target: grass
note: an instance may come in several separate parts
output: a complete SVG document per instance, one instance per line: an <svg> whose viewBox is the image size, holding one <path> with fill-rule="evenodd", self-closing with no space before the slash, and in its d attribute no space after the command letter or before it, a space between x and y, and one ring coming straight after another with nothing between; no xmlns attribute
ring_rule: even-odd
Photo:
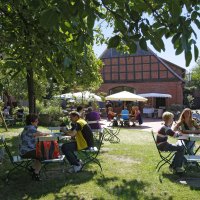
<svg viewBox="0 0 200 200"><path fill-rule="evenodd" d="M159 200L193 199L194 200L199 199L200 191L200 172L196 171L190 171L182 177L177 176L170 173L167 165L161 169L159 173L155 172L155 165L160 160L152 139L151 132L131 129L121 129L120 134L121 143L117 144L111 144L108 142L104 142L100 156L101 162L103 169L103 173L101 173L99 168L97 165L93 164L89 166L82 172L75 174L70 174L58 172L49 173L47 180L44 176L42 182L34 182L28 174L22 171L14 174L13 175L7 186L3 180L0 180L0 199L6 200L19 199L29 200L38 199L50 200L59 199L75 200L82 199L88 200L92 199L107 200L114 200L118 199L127 200L143 199L148 200L152 199ZM13 152L17 152L17 147L18 133L23 129L19 128L10 128L8 132L3 132L4 130L0 127L0 134L4 134L8 140L9 145L12 145ZM5 171L11 167L9 161L5 160L0 167L0 176L4 177ZM187 182L187 184L181 184L179 180ZM173 138L171 142L176 142Z"/></svg>

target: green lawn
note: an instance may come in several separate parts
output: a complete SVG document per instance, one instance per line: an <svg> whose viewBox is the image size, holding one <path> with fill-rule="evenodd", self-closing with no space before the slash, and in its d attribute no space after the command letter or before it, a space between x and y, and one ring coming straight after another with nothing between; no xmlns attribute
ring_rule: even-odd
<svg viewBox="0 0 200 200"><path fill-rule="evenodd" d="M108 142L104 142L100 156L103 169L103 173L101 173L99 168L97 165L93 164L84 169L84 171L76 174L63 173L59 171L52 173L48 172L48 180L43 176L43 182L36 182L32 181L30 176L25 172L19 172L14 174L7 186L1 179L0 184L0 199L5 200L16 199L25 199L29 200L36 199L49 199L47 200L60 199L74 200L83 199L87 200L94 199L114 199L112 200L121 199L129 200L141 199L148 200L153 199L158 200L171 199L179 199L183 200L188 199L200 199L200 173L196 170L189 172L182 177L177 176L170 173L167 166L163 167L159 173L155 172L155 166L159 159L157 152L152 139L151 133L138 130L125 129L121 129L120 136L121 142L118 144L111 144ZM18 133L23 129L9 129L9 132L3 132L3 128L0 128L0 134L4 133L9 140L9 145L12 145L13 152L17 151L17 147ZM10 166L8 161L4 161L0 166L0 176L4 177L5 172ZM180 184L181 181L186 184ZM172 139L174 143L176 141Z"/></svg>

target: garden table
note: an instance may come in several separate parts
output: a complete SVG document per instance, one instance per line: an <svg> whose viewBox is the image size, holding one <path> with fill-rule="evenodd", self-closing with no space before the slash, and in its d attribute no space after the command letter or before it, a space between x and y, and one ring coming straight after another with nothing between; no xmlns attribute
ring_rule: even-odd
<svg viewBox="0 0 200 200"><path fill-rule="evenodd" d="M184 140L193 141L191 142L200 141L200 134L185 134L180 136L179 135L178 140L181 140L182 143L186 149L186 152L190 151L189 150L189 148L188 150L184 143ZM196 154L200 148L200 147L199 145L194 154Z"/></svg>
<svg viewBox="0 0 200 200"><path fill-rule="evenodd" d="M194 153L194 155L189 155L188 152L190 152L190 148L189 150L188 147L185 145L184 140L193 141L191 142L200 141L200 135L198 134L185 134L178 137L178 138L184 146L186 150L186 155L184 156L188 163L195 162L199 168L199 164L198 164L200 161L200 155L197 155L198 150L199 152L200 147L199 145Z"/></svg>
<svg viewBox="0 0 200 200"><path fill-rule="evenodd" d="M41 140L39 141L44 141L59 140L57 141L64 140L70 140L71 138L71 136L63 135L59 132L60 133L48 133L50 134L46 136L42 136L36 137L36 139L38 138Z"/></svg>

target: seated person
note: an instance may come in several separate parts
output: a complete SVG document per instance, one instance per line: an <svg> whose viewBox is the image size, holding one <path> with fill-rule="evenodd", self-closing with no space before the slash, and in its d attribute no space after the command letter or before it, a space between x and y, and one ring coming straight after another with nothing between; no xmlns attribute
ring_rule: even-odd
<svg viewBox="0 0 200 200"><path fill-rule="evenodd" d="M40 177L39 172L40 174L41 165L40 161L36 158L36 142L35 137L38 136L45 136L49 134L47 133L43 133L37 130L38 122L38 116L34 114L28 114L26 118L26 125L24 129L21 134L21 135L20 156L23 158L29 158L34 159L34 163L30 170L33 174L32 175L32 179L36 181L40 181L41 180Z"/></svg>
<svg viewBox="0 0 200 200"><path fill-rule="evenodd" d="M135 106L135 111L136 121L137 119L140 126L143 122L142 118L141 113L138 106Z"/></svg>
<svg viewBox="0 0 200 200"><path fill-rule="evenodd" d="M136 118L136 112L135 107L137 106L132 106L130 114L130 122L131 120L133 124L131 125L134 126L135 126Z"/></svg>
<svg viewBox="0 0 200 200"><path fill-rule="evenodd" d="M16 115L17 113L17 118L20 119L22 119L24 115L24 109L22 108L20 108L18 109Z"/></svg>
<svg viewBox="0 0 200 200"><path fill-rule="evenodd" d="M125 124L128 120L128 126L129 124L129 112L126 106L125 105L123 111L122 109L120 116L121 114L121 119L123 120L120 120L121 126L125 125Z"/></svg>
<svg viewBox="0 0 200 200"><path fill-rule="evenodd" d="M172 126L174 116L173 113L169 112L164 112L162 116L163 122L164 120L164 125L159 129L156 140L157 146L160 151L176 151L175 155L173 159L172 165L170 166L170 170L172 170L175 172L180 173L184 171L184 169L182 169L182 167L184 156L185 151L184 150L184 146L181 146L168 143L168 136L178 137L179 133L178 132L174 132L171 128L171 124Z"/></svg>
<svg viewBox="0 0 200 200"><path fill-rule="evenodd" d="M99 122L98 122L101 118L99 113L95 111L93 111L92 107L89 107L88 109L88 113L86 114L85 119L88 123L88 124L91 128L92 129L101 129L101 126ZM90 123L90 121L98 121L95 123Z"/></svg>
<svg viewBox="0 0 200 200"><path fill-rule="evenodd" d="M3 115L5 118L9 118L10 116L10 106L5 106L3 110Z"/></svg>
<svg viewBox="0 0 200 200"><path fill-rule="evenodd" d="M108 116L107 116L109 121L113 119L117 114L113 112L113 108L112 107L108 107Z"/></svg>
<svg viewBox="0 0 200 200"><path fill-rule="evenodd" d="M173 129L175 131L180 131L184 134L200 134L200 127L197 123L192 117L192 112L190 108L185 108L182 112L176 124ZM188 152L190 155L194 155L194 152L195 142L193 141L184 140L184 142L188 150Z"/></svg>
<svg viewBox="0 0 200 200"><path fill-rule="evenodd" d="M77 109L78 114L79 113L81 118L84 119L85 117L85 112L83 107L82 106L78 106Z"/></svg>
<svg viewBox="0 0 200 200"><path fill-rule="evenodd" d="M133 123L132 127L133 126L135 126L135 123L137 120L140 126L143 122L141 114L138 106L132 106L131 111L131 120Z"/></svg>
<svg viewBox="0 0 200 200"><path fill-rule="evenodd" d="M94 146L93 138L93 134L91 129L85 120L81 118L79 113L75 111L72 111L70 114L70 121L71 119L73 125L71 129L71 130L68 131L62 130L65 134L71 136L75 138L75 141L64 143L61 148L63 153L66 157L66 158L71 165L71 167L68 172L71 173L75 172L75 173L80 171L82 168L82 164L81 160L77 158L76 151L79 150L87 149Z"/></svg>

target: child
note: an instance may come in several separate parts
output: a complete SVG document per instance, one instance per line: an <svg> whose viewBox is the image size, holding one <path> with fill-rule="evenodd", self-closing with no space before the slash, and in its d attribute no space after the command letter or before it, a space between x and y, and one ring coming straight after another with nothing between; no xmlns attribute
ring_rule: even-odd
<svg viewBox="0 0 200 200"><path fill-rule="evenodd" d="M179 134L171 129L171 124L172 126L174 116L173 113L169 112L164 112L162 116L163 122L164 120L164 125L159 129L156 140L158 149L161 151L176 151L173 161L169 169L177 173L181 173L185 171L184 170L182 167L183 160L184 156L184 147L182 146L178 146L167 142L168 138L168 136L178 137Z"/></svg>

